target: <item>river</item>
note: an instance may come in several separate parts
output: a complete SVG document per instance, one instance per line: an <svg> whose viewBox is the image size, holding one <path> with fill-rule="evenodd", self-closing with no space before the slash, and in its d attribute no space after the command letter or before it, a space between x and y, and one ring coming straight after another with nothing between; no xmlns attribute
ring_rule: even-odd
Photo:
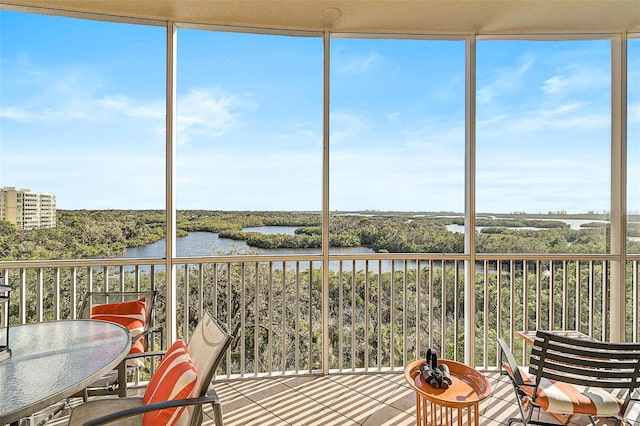
<svg viewBox="0 0 640 426"><path fill-rule="evenodd" d="M192 257L244 253L248 252L267 255L296 254L321 254L321 249L263 249L251 247L243 241L238 241L226 238L220 238L217 233L205 232L191 232L187 236L177 238L177 257ZM126 249L124 258L164 258L166 241L163 239L157 242L138 247ZM243 231L250 232L257 232L265 234L274 234L279 233L294 235L297 227L293 226L262 226L244 228ZM356 253L373 253L374 251L367 247L347 247L345 248L331 248L331 254L343 253L347 254ZM572 229L580 229L581 225L592 222L601 222L596 220L581 220L569 219L561 221L569 224ZM464 233L464 226L452 224L447 226L448 231L459 233ZM541 229L525 227L516 229Z"/></svg>
<svg viewBox="0 0 640 426"><path fill-rule="evenodd" d="M321 254L321 248L307 249L263 249L251 247L243 241L238 241L226 238L220 238L217 233L205 232L190 232L187 236L177 238L177 257L193 257L215 255L233 254L250 251L256 254L270 255L295 254ZM154 243L126 249L124 258L163 258L165 254L166 240L162 239ZM265 234L283 233L293 235L297 227L289 226L262 226L242 229L247 232L259 232ZM373 253L374 251L367 247L348 247L344 248L332 248L331 253Z"/></svg>

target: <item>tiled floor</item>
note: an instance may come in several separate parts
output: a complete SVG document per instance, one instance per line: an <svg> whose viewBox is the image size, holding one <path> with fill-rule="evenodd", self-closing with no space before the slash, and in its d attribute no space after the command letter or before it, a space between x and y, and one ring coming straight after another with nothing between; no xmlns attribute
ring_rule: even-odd
<svg viewBox="0 0 640 426"><path fill-rule="evenodd" d="M217 385L217 389L223 403L224 422L226 426L247 425L363 425L367 426L396 425L415 425L415 395L401 374L379 374L375 375L332 375L324 377L301 377L285 379L268 379L240 381ZM517 416L519 412L511 385L504 376L501 380L498 374L489 374L489 378L492 385L492 395L480 405L480 424L489 426L506 424L509 418ZM571 425L588 425L589 421L587 417L577 416L571 420ZM540 420L555 421L552 417L542 413Z"/></svg>
<svg viewBox="0 0 640 426"><path fill-rule="evenodd" d="M364 375L332 375L321 377L305 377L251 379L216 383L216 389L222 401L224 424L228 426L252 425L261 426L300 425L363 425L367 426L398 425L415 425L415 397L413 391L406 383L403 374L368 374ZM518 415L518 410L512 388L506 378L501 378L496 374L488 374L492 387L492 395L480 405L480 424L490 426L504 425L509 418ZM576 415L569 424L582 426L589 424L588 418ZM204 425L215 425L208 409ZM49 424L61 425L66 423L65 416L54 420ZM543 414L540 419L553 420L550 416ZM636 415L640 410L633 406L632 411ZM640 426L640 422L634 422L633 426ZM603 421L600 425L609 424Z"/></svg>

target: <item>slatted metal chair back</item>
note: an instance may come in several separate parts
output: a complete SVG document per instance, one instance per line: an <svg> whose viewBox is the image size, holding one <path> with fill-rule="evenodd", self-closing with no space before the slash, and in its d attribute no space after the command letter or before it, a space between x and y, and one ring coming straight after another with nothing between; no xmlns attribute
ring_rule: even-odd
<svg viewBox="0 0 640 426"><path fill-rule="evenodd" d="M624 414L634 389L640 388L640 343L614 343L566 337L543 331L538 331L534 340L530 359L529 372L536 376L536 383L540 383L541 378L584 386L611 389L630 389L620 411Z"/></svg>

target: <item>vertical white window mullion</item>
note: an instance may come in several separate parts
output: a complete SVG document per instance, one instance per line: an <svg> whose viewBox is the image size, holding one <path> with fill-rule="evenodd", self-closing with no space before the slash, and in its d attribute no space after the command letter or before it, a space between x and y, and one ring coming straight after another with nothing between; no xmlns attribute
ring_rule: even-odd
<svg viewBox="0 0 640 426"><path fill-rule="evenodd" d="M166 184L166 213L166 234L165 238L166 244L165 260L166 298L166 348L177 339L177 327L176 314L177 310L176 279L176 267L174 260L177 254L176 249L176 217L175 194L175 169L177 128L176 121L176 81L177 59L176 51L177 41L177 26L171 21L167 21L166 70L166 166L165 174Z"/></svg>
<svg viewBox="0 0 640 426"><path fill-rule="evenodd" d="M323 37L324 68L323 73L324 77L323 114L323 161L322 180L323 184L322 195L322 252L323 256L322 267L322 355L322 369L323 375L329 374L329 261L329 111L329 102L330 92L329 88L330 74L330 33L325 31Z"/></svg>
<svg viewBox="0 0 640 426"><path fill-rule="evenodd" d="M626 232L627 217L626 210L626 197L627 157L626 153L627 139L627 33L622 33L613 37L611 41L611 210L611 234L610 254L619 256L610 262L610 303L609 307L610 325L610 341L625 341L625 319L626 307L625 298Z"/></svg>
<svg viewBox="0 0 640 426"><path fill-rule="evenodd" d="M470 257L465 261L464 308L464 332L465 336L464 353L464 362L468 365L475 365L474 355L475 341L475 263L475 216L476 150L476 92L476 35L472 33L466 41L466 56L465 60L466 68L465 110L465 254Z"/></svg>

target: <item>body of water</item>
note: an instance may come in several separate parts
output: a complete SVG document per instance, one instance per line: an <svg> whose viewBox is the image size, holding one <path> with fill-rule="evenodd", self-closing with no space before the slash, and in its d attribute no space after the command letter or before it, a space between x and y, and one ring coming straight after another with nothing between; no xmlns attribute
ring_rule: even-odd
<svg viewBox="0 0 640 426"><path fill-rule="evenodd" d="M244 242L220 237L217 233L207 232L191 232L187 236L177 238L177 257L196 257L217 255L240 254L276 255L291 254L321 254L321 248L305 249L263 249L251 247ZM157 242L143 246L126 249L124 258L164 258L166 244L164 239ZM281 233L291 235L295 234L296 226L262 226L242 229L247 232L259 232L265 234L274 234ZM370 247L359 247L331 248L331 254L346 254L375 253ZM587 220L563 220L570 224L572 229L579 229L582 224L595 221ZM447 229L453 232L464 232L464 226L458 225L448 225ZM381 261L382 272L389 272L391 268L391 261ZM329 266L332 270L337 271L340 263L334 260ZM378 267L378 262L369 262L369 270L375 271ZM365 266L365 261L356 261L356 268L362 270ZM403 267L403 261L395 261L395 269ZM410 269L415 267L415 260L410 260L408 265ZM351 262L342 265L346 269L351 267ZM541 229L527 227L513 229Z"/></svg>
<svg viewBox="0 0 640 426"><path fill-rule="evenodd" d="M264 249L251 247L243 241L238 241L226 238L220 238L217 233L205 232L190 232L187 236L177 238L177 257L191 257L245 253L249 252L263 255L302 254L321 254L321 248L301 249ZM161 258L165 256L166 240L162 239L154 243L126 249L124 258ZM286 226L262 227L245 228L244 231L251 232L259 232L267 234L283 233L293 235L297 227ZM373 253L374 251L367 247L331 248L331 253Z"/></svg>
<svg viewBox="0 0 640 426"><path fill-rule="evenodd" d="M177 238L177 257L194 257L244 253L268 255L299 254L321 254L321 248L305 249L262 249L251 247L244 242L219 237L218 233L204 232L190 232L187 236ZM163 258L165 254L165 238L157 242L143 246L126 249L124 258ZM275 227L262 227L244 228L245 231L259 232L267 234L283 233L288 234L294 234L296 227L279 226ZM359 247L349 247L331 248L331 254L344 254L375 253L371 248L361 246ZM369 262L368 270L378 272L379 266L382 272L390 272L392 268L392 261L388 260ZM329 268L337 273L340 267L340 261L330 261ZM366 266L365 260L357 260L355 266L357 270L364 270ZM404 261L393 261L395 270L401 270L404 266ZM352 264L349 260L343 264L343 271L351 270ZM413 270L416 266L416 260L409 260L406 266ZM279 270L280 266L276 264L274 268ZM294 267L288 264L287 268Z"/></svg>
<svg viewBox="0 0 640 426"><path fill-rule="evenodd" d="M547 219L550 220L563 222L570 225L571 230L578 230L583 229L582 225L595 222L598 223L609 223L608 221L600 220L593 220L571 219ZM445 227L451 232L460 233L464 233L464 226L462 225L452 224ZM522 230L535 230L554 229L552 228L524 227L523 227L506 227L507 229ZM476 226L476 230L480 231L488 226Z"/></svg>
<svg viewBox="0 0 640 426"><path fill-rule="evenodd" d="M244 253L266 255L301 254L321 254L321 248L303 249L263 249L251 247L244 242L219 237L218 233L204 232L190 232L187 236L177 238L177 257L193 257ZM124 258L163 258L165 254L166 243L164 238L154 243L143 246L126 249ZM279 227L265 227L245 228L248 231L268 233L281 233L294 234L296 227ZM361 247L332 248L331 253L340 254L375 253L371 248ZM383 266L383 273L391 270L390 261L384 261ZM331 262L330 268L336 272L339 268L339 262ZM364 269L365 261L356 261L356 269ZM377 268L377 264L371 263L369 269ZM401 267L401 262L397 262L396 267ZM273 229L262 229L265 228L278 228L278 232ZM279 268L277 263L275 269Z"/></svg>
<svg viewBox="0 0 640 426"><path fill-rule="evenodd" d="M251 247L243 241L238 241L226 238L220 238L217 233L207 232L191 232L187 236L177 238L177 256L182 257L219 255L245 253L270 255L293 254L321 254L320 248L310 249L263 249ZM124 258L164 258L166 244L164 239L157 242L143 246L126 249ZM259 227L247 227L242 230L246 232L257 232L265 234L275 234L280 233L294 236L297 226L261 226ZM373 253L374 251L367 247L348 247L344 248L332 248L331 253ZM605 222L603 221L569 219L561 221L569 224L572 229L579 229L583 224L593 222ZM453 224L446 227L450 232L464 233L464 226ZM520 230L526 229L535 230L544 228L524 227L513 228ZM478 231L485 227L477 226Z"/></svg>

